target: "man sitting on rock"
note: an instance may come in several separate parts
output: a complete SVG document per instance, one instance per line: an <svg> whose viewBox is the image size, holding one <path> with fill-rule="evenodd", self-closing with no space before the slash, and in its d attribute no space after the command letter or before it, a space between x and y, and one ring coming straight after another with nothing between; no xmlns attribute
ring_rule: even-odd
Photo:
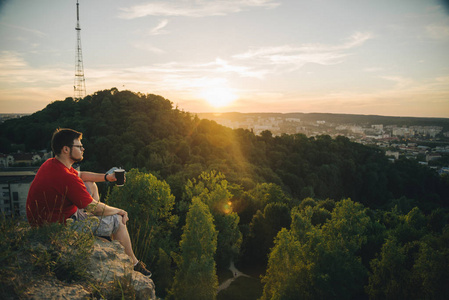
<svg viewBox="0 0 449 300"><path fill-rule="evenodd" d="M82 133L69 129L57 129L53 134L51 145L55 157L47 160L39 169L30 187L26 204L27 219L32 226L41 226L47 223L65 223L66 219L70 218L76 221L81 221L89 217L84 210L87 206L93 207L92 214L99 217L99 224L92 227L93 233L98 236L111 236L123 246L126 254L133 258L134 270L151 277L151 272L147 270L144 264L136 258L133 251L129 234L126 225L128 218L127 212L121 209L109 206L99 201L98 190L95 182L116 181L115 174L102 174L75 170L72 165L83 160L84 147L81 143ZM91 193L88 192L87 185Z"/></svg>

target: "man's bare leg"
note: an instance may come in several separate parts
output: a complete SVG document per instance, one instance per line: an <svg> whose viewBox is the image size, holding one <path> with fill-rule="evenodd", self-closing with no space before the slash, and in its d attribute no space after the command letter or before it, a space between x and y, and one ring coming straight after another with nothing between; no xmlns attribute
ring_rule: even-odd
<svg viewBox="0 0 449 300"><path fill-rule="evenodd" d="M132 249L132 246L128 230L127 231L127 226L123 224L122 220L122 216L118 215L119 219L119 222L120 226L116 233L112 235L113 239L119 241L121 245L125 248L125 253L132 258L134 266L138 261ZM91 195L95 200L99 201L99 196L98 187L95 182L84 182L86 186L86 187Z"/></svg>
<svg viewBox="0 0 449 300"><path fill-rule="evenodd" d="M119 219L120 226L116 233L111 236L115 239L119 241L121 245L125 248L125 253L132 258L134 266L136 263L137 265L138 260L134 254L133 249L132 251L132 246L128 230L127 231L127 226L123 224L122 220L122 216L118 215Z"/></svg>

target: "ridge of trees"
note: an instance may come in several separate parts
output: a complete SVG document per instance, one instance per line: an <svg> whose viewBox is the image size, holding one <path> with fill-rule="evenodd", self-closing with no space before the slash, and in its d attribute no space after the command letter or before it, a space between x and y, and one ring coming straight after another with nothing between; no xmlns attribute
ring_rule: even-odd
<svg viewBox="0 0 449 300"><path fill-rule="evenodd" d="M274 136L267 130L258 137L248 130L240 129L234 130L175 108L169 100L157 95L112 89L99 91L78 101L68 98L63 101L54 101L42 110L19 119L9 120L0 125L0 152L6 153L18 147L26 151L50 149L49 141L52 133L57 127L70 127L84 133L85 159L80 168L102 172L113 166L121 166L127 169L136 168L149 171L168 182L176 198L181 199L186 180L199 176L202 171L218 170L226 176L227 182L240 184L246 190L252 188L258 183L266 182L278 185L293 198L301 200L307 197L339 199L350 198L370 207L387 207L392 200L405 197L426 211L448 204L445 198L449 191L446 179L442 179L433 171L410 160L403 160L390 164L381 151L351 142L343 136L333 139L328 136L308 137L302 134Z"/></svg>

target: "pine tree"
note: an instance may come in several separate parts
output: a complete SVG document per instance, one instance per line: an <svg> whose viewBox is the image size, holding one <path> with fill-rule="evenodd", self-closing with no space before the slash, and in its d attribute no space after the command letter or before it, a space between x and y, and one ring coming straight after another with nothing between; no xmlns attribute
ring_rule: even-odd
<svg viewBox="0 0 449 300"><path fill-rule="evenodd" d="M218 281L216 273L214 257L217 247L217 232L214 225L212 215L207 205L202 202L198 197L194 197L186 217L186 221L180 243L180 248L181 254L177 261L179 269L176 273L171 293L171 298L187 300L192 299L203 300L215 299L218 285Z"/></svg>

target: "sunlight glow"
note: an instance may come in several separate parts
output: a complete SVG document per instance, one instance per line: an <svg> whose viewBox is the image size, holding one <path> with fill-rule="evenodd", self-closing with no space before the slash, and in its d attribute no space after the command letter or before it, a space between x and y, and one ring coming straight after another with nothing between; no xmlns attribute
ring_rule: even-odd
<svg viewBox="0 0 449 300"><path fill-rule="evenodd" d="M239 97L233 93L232 89L229 88L225 86L211 86L203 89L200 93L200 97L207 101L209 104L217 108L226 106L237 99Z"/></svg>
<svg viewBox="0 0 449 300"><path fill-rule="evenodd" d="M229 201L225 204L224 204L223 208L223 212L226 214L228 214L232 212L232 203L233 202Z"/></svg>

